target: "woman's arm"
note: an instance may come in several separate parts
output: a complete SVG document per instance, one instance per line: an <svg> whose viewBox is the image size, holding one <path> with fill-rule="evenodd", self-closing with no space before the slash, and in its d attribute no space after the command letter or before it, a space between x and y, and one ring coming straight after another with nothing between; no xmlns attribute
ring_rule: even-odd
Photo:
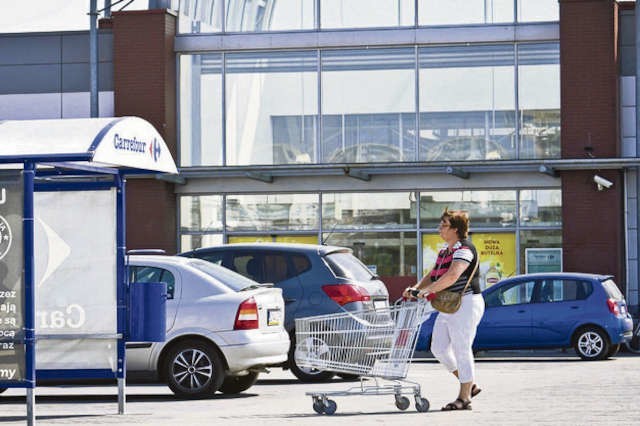
<svg viewBox="0 0 640 426"><path fill-rule="evenodd" d="M413 290L421 290L428 286L432 284L430 277L431 272L430 272L426 274L425 274L419 282L413 286L408 287L404 290L403 295L403 297L408 298L413 297L410 292Z"/></svg>
<svg viewBox="0 0 640 426"><path fill-rule="evenodd" d="M450 267L445 274L442 275L436 282L430 283L424 287L419 296L420 297L424 297L428 293L435 293L439 291L443 290L449 287L455 283L468 267L469 263L465 261L457 260L453 261Z"/></svg>

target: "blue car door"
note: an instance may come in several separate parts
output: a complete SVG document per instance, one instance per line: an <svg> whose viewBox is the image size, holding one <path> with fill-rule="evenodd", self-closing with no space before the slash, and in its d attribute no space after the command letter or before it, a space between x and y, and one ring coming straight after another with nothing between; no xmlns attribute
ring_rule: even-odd
<svg viewBox="0 0 640 426"><path fill-rule="evenodd" d="M515 348L527 346L532 337L531 328L532 314L530 301L534 286L534 280L526 281L505 281L485 291L484 295L486 308L484 315L478 327L474 348L478 349L501 348Z"/></svg>
<svg viewBox="0 0 640 426"><path fill-rule="evenodd" d="M534 295L533 339L537 346L541 347L550 346L548 347L569 345L572 332L577 324L581 322L585 315L585 296L590 293L591 285L587 282L573 279L550 278L540 281Z"/></svg>

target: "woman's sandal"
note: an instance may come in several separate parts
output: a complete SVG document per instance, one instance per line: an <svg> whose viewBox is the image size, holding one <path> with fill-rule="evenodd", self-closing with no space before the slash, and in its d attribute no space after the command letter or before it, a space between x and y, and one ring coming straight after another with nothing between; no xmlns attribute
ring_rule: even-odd
<svg viewBox="0 0 640 426"><path fill-rule="evenodd" d="M472 398L479 394L482 390L483 389L479 388L476 384L473 384L471 390L471 396Z"/></svg>
<svg viewBox="0 0 640 426"><path fill-rule="evenodd" d="M456 399L456 400L452 402L445 405L441 410L444 411L466 410L470 410L472 409L471 404L471 400L469 400L465 401L459 398Z"/></svg>

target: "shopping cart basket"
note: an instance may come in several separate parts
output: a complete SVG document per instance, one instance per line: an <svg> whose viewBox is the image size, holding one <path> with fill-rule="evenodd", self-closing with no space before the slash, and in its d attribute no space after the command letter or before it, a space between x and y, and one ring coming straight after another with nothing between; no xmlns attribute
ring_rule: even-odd
<svg viewBox="0 0 640 426"><path fill-rule="evenodd" d="M422 299L417 301L403 301L382 309L375 309L316 316L296 319L296 343L295 358L297 366L327 371L357 375L361 377L360 385L343 391L319 392L307 392L312 398L314 411L320 414L334 414L338 405L328 396L375 395L394 395L397 408L404 411L410 406L410 400L402 394L414 395L416 411L425 412L429 409L429 401L422 397L419 384L406 380L407 374L416 343L418 331L422 322L433 312L430 304ZM373 385L365 384L368 378L375 380Z"/></svg>

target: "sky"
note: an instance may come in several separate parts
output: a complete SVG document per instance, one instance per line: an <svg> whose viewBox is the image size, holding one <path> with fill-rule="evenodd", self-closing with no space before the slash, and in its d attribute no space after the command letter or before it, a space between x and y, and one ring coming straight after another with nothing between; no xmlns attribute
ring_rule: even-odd
<svg viewBox="0 0 640 426"><path fill-rule="evenodd" d="M9 33L24 32L89 30L89 16L88 16L90 0L0 0L2 11L0 15L0 33ZM125 10L147 9L149 0L134 0ZM117 0L112 0L112 12L119 10L130 1L128 0L115 4ZM97 0L98 9L104 9L104 0Z"/></svg>

